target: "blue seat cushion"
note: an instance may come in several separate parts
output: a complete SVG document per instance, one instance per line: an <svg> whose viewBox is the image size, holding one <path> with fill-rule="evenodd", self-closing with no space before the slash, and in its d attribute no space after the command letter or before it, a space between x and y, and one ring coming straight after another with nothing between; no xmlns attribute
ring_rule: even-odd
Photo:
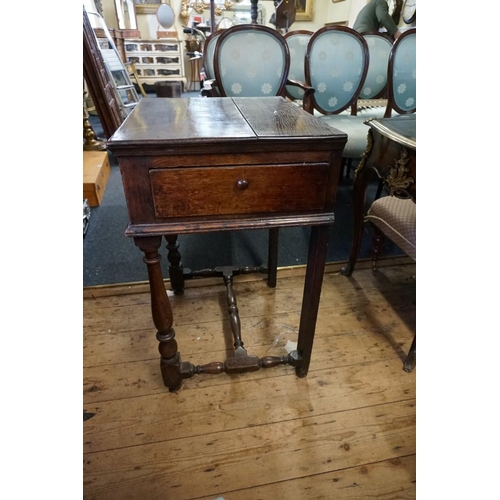
<svg viewBox="0 0 500 500"><path fill-rule="evenodd" d="M364 124L365 116L352 116L346 113L342 113L334 115L324 115L313 113L323 122L336 129L347 134L348 140L343 152L343 157L348 158L361 158L367 146L367 138L369 129L368 125Z"/></svg>

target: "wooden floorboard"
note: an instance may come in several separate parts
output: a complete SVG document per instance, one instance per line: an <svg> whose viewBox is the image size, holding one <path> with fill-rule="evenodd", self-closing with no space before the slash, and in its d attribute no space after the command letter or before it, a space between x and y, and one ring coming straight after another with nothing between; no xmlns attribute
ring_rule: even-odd
<svg viewBox="0 0 500 500"><path fill-rule="evenodd" d="M415 264L382 267L376 274L369 269L358 269L349 279L334 271L325 274L312 359L308 377L297 379L293 367L285 366L239 375L199 375L187 380L177 394L169 393L162 383L154 328L150 316L149 294L140 286L133 292L114 287L114 294L103 288L84 297L84 425L84 499L211 500L222 496L225 500L288 499L416 499L416 369L410 375L402 370L402 362L416 331ZM250 355L286 355L285 345L296 342L304 275L281 273L276 289L269 289L261 278L238 280L235 285L244 343ZM224 360L231 352L232 339L223 284L189 287L183 296L171 296L176 336L183 359L198 364Z"/></svg>

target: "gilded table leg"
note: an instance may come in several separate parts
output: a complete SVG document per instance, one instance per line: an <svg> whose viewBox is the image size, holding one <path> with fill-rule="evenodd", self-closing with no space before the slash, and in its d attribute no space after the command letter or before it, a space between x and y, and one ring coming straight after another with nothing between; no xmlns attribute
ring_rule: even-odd
<svg viewBox="0 0 500 500"><path fill-rule="evenodd" d="M161 236L134 238L134 242L144 254L143 259L147 266L150 287L152 318L157 331L156 337L159 342L159 350L161 357L161 372L164 384L171 392L180 389L182 382L180 371L180 355L177 350L177 343L175 339L175 332L172 327L173 321L173 316L170 302L168 298L163 279L160 262L161 258L158 252L161 242Z"/></svg>
<svg viewBox="0 0 500 500"><path fill-rule="evenodd" d="M312 350L324 272L327 250L328 239L330 233L331 225L323 225L321 226L313 226L311 230L308 258L303 296L299 330L297 350L301 360L296 368L296 374L300 377L305 377L308 371Z"/></svg>
<svg viewBox="0 0 500 500"><path fill-rule="evenodd" d="M354 179L353 190L353 237L349 259L347 266L341 269L341 274L345 276L351 276L357 261L362 242L365 210L364 211L366 189L370 176L375 172L371 169L365 167L366 162L371 152L373 145L373 140L371 128L368 133L368 144L359 165L356 170Z"/></svg>

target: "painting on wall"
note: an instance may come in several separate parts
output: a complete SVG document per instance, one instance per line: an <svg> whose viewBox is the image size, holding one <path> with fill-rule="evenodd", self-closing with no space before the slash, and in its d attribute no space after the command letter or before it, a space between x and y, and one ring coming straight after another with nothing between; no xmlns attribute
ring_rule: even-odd
<svg viewBox="0 0 500 500"><path fill-rule="evenodd" d="M312 21L313 17L313 0L295 0L296 12L296 21Z"/></svg>
<svg viewBox="0 0 500 500"><path fill-rule="evenodd" d="M135 7L136 13L141 14L156 14L157 9L161 5L162 1L160 0L134 0Z"/></svg>

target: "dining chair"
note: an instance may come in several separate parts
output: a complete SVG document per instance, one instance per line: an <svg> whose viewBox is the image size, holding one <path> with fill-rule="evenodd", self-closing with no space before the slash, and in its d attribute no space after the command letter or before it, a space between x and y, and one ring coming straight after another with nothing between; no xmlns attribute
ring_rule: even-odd
<svg viewBox="0 0 500 500"><path fill-rule="evenodd" d="M219 37L215 48L214 65L215 77L220 94L224 97L247 97L283 95L289 70L290 62L289 50L282 36L272 29L263 26L241 25L225 30Z"/></svg>
<svg viewBox="0 0 500 500"><path fill-rule="evenodd" d="M303 109L312 110L311 99L314 89L302 82L289 79L290 55L288 46L283 36L275 30L262 25L245 24L235 26L222 31L216 41L214 55L214 68L215 80L212 85L222 97L233 97L286 96L286 86L294 86L303 90Z"/></svg>
<svg viewBox="0 0 500 500"><path fill-rule="evenodd" d="M356 104L364 85L368 69L369 57L368 44L362 35L350 28L342 26L322 27L313 34L308 42L305 61L305 70L306 84L316 89L311 98L314 115L332 127L342 131L349 136L343 152L344 165L348 159L360 159L367 145L368 126L364 124L365 117L357 116Z"/></svg>
<svg viewBox="0 0 500 500"><path fill-rule="evenodd" d="M218 95L217 89L212 87L215 79L214 64L214 58L215 48L218 36L221 34L222 30L217 30L206 38L203 48L203 68L205 76L203 87L201 90L201 96L207 96L209 95L213 97Z"/></svg>
<svg viewBox="0 0 500 500"><path fill-rule="evenodd" d="M393 39L384 33L378 32L362 34L367 43L369 54L369 62L368 69L365 81L357 102L357 114L366 118L376 117L383 118L387 104L387 90L388 68L389 57L393 44Z"/></svg>
<svg viewBox="0 0 500 500"><path fill-rule="evenodd" d="M369 63L366 77L358 99L356 103L356 115L363 119L376 118L383 118L387 105L387 93L388 65L390 53L393 45L393 39L384 33L379 32L363 33L362 36L367 42L369 57ZM349 158L346 162L345 171L345 177L349 178L350 176L353 158Z"/></svg>
<svg viewBox="0 0 500 500"><path fill-rule="evenodd" d="M290 55L290 62L289 79L297 81L305 82L305 60L307 45L313 33L312 31L304 30L294 30L286 33L284 37L289 49ZM286 95L295 102L303 100L304 90L299 87L291 85L286 85Z"/></svg>
<svg viewBox="0 0 500 500"><path fill-rule="evenodd" d="M377 261L381 254L382 245L386 238L390 240L394 243L409 256L416 261L416 203L410 198L404 199L389 195L376 199L370 207L365 217L365 221L369 222L374 231L372 251L372 262L373 270L376 270ZM414 369L416 362L416 334L410 348L403 365L405 371L410 372Z"/></svg>
<svg viewBox="0 0 500 500"><path fill-rule="evenodd" d="M401 114L408 114L416 112L416 28L412 28L404 32L394 43L389 57L388 72L388 82L387 86L388 100L385 112L384 117L389 117L394 116L394 113Z"/></svg>

